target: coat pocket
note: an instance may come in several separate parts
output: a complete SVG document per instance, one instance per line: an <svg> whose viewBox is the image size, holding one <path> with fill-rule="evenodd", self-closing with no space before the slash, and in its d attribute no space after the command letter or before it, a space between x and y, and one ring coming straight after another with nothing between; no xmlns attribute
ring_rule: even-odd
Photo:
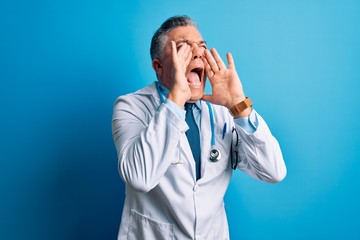
<svg viewBox="0 0 360 240"><path fill-rule="evenodd" d="M174 225L172 224L159 222L154 220L139 213L134 210L131 210L130 216L128 236L127 239L130 240L150 239L163 240L174 239Z"/></svg>

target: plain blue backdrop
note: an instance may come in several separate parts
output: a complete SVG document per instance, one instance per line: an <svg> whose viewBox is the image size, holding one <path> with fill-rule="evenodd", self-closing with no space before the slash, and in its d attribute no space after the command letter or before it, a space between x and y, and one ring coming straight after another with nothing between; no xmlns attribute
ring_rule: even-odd
<svg viewBox="0 0 360 240"><path fill-rule="evenodd" d="M254 240L267 239L360 239L360 217L358 175L360 168L360 125L358 121L360 82L360 2L355 0L271 1L262 0L182 1L134 1L64 0L44 1L4 0L0 5L0 239L116 239L124 196L124 187L117 172L117 158L111 135L111 119L113 103L117 96L137 90L155 80L149 54L149 47L152 34L166 18L176 14L188 14L197 21L201 32L210 47L216 47L224 58L227 51L232 51L246 94L251 97L258 112L265 118L273 133L279 140L288 169L288 176L282 183L271 185L254 180L241 172L235 173L225 199L232 239Z"/></svg>

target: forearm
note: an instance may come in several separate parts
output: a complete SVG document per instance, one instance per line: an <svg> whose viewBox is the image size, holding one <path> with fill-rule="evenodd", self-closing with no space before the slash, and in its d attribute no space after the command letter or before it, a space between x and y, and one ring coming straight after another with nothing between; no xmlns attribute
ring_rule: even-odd
<svg viewBox="0 0 360 240"><path fill-rule="evenodd" d="M150 190L158 184L159 180L165 173L173 161L180 157L179 152L178 145L180 137L184 130L187 126L185 122L180 121L177 116L173 113L163 104L153 116L148 123L141 122L136 115L126 109L118 111L113 118L113 131L114 139L118 154L118 161L119 173L124 181L136 190L146 192Z"/></svg>
<svg viewBox="0 0 360 240"><path fill-rule="evenodd" d="M258 126L254 133L249 133L237 124L237 129L242 143L239 146L239 159L241 159L238 165L240 169L257 179L268 182L280 182L286 175L286 168L278 141L275 138L271 133L266 123L258 113L254 112Z"/></svg>

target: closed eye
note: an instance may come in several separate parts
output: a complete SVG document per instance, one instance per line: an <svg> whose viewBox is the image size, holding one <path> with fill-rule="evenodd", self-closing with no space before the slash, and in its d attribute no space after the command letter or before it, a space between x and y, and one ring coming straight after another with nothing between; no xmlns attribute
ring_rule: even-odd
<svg viewBox="0 0 360 240"><path fill-rule="evenodd" d="M201 45L198 47L202 48L207 49L207 46L205 45Z"/></svg>
<svg viewBox="0 0 360 240"><path fill-rule="evenodd" d="M179 44L177 46L177 50L178 52L181 47L182 46L185 44L183 43Z"/></svg>

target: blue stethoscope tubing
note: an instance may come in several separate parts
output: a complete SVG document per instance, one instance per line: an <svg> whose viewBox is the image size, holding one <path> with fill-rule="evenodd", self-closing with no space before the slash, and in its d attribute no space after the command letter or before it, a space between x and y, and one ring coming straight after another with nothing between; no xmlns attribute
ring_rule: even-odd
<svg viewBox="0 0 360 240"><path fill-rule="evenodd" d="M210 103L208 102L205 103L207 104L209 111L210 122L211 132L211 143L210 158L209 156L210 161L215 162L219 160L220 160L221 156L220 152L215 148L216 141L215 138L215 122L214 118L213 109ZM165 97L162 93L160 89L160 86L158 82L156 82L156 86L160 99L161 103L164 103L165 99Z"/></svg>
<svg viewBox="0 0 360 240"><path fill-rule="evenodd" d="M209 159L210 161L215 162L219 161L221 157L221 153L215 147L215 130L214 132L215 127L215 123L214 118L213 109L210 103L208 102L206 102L207 106L208 106L210 119L211 133L211 147Z"/></svg>

